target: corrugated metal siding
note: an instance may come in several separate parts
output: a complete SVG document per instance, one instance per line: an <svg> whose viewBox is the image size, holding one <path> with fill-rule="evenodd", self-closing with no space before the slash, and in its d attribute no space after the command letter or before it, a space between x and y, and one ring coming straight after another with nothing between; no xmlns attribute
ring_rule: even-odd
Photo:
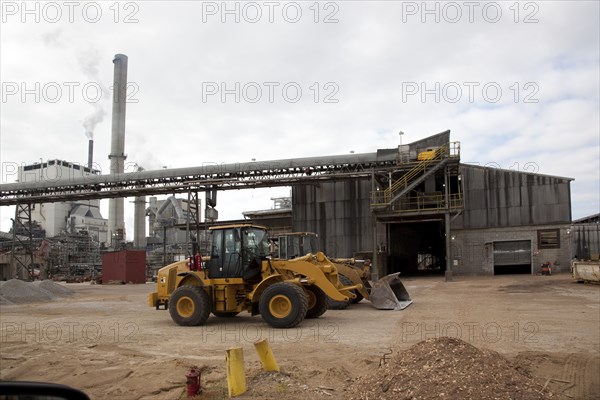
<svg viewBox="0 0 600 400"><path fill-rule="evenodd" d="M372 221L369 208L371 184L369 180L362 180L328 182L317 185L297 185L292 188L293 218L293 231L310 231L319 234L319 248L331 257L351 257L354 252L372 249Z"/></svg>
<svg viewBox="0 0 600 400"><path fill-rule="evenodd" d="M573 256L576 256L580 259L590 259L593 254L600 254L600 224L593 223L591 224L577 224L573 225L571 233L572 243L572 248Z"/></svg>
<svg viewBox="0 0 600 400"><path fill-rule="evenodd" d="M474 166L460 165L464 194L464 212L453 224L453 229L459 229L537 225L556 223L570 223L570 183L568 179Z"/></svg>

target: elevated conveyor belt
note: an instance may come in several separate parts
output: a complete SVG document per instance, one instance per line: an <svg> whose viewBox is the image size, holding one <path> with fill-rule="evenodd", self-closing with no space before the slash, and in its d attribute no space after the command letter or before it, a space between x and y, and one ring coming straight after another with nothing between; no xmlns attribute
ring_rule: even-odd
<svg viewBox="0 0 600 400"><path fill-rule="evenodd" d="M195 167L132 172L119 175L107 174L56 180L41 179L35 182L0 184L0 206L33 203L45 203L70 200L83 200L178 193L185 193L191 190L200 191L215 187L220 190L265 187L286 186L301 182L325 180L346 179L371 176L373 171L394 166L397 158L397 149L386 149L371 153L353 154L227 164L208 163Z"/></svg>

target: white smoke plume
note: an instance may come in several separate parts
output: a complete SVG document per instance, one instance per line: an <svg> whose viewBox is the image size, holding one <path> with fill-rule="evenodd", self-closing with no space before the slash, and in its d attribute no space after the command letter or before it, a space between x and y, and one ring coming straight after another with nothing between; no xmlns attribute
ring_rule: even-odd
<svg viewBox="0 0 600 400"><path fill-rule="evenodd" d="M63 32L61 28L57 28L57 29L52 30L43 34L42 35L42 40L46 46L50 46L59 47L63 46L63 37L62 32Z"/></svg>
<svg viewBox="0 0 600 400"><path fill-rule="evenodd" d="M108 97L108 90L101 82L99 74L99 66L101 58L98 50L93 47L79 52L78 60L81 70L89 81L96 83L102 88L102 97L104 98ZM102 99L97 102L91 104L93 111L85 117L82 123L85 135L90 139L93 139L95 127L104 120L106 113L105 109L101 103Z"/></svg>
<svg viewBox="0 0 600 400"><path fill-rule="evenodd" d="M102 106L97 103L93 103L92 105L94 109L92 113L86 116L82 123L85 130L85 134L89 139L93 139L93 136L96 125L103 121L106 114L106 112Z"/></svg>

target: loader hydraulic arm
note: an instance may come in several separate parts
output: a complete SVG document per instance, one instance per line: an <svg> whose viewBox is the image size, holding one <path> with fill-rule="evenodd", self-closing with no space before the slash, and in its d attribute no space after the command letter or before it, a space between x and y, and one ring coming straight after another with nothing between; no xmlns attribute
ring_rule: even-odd
<svg viewBox="0 0 600 400"><path fill-rule="evenodd" d="M316 256L308 255L291 260L283 261L273 261L273 266L275 269L288 271L306 277L310 283L318 287L330 298L337 301L347 301L357 296L351 290L363 288L360 284L338 288L334 282L338 283L338 274L335 265L329 261L323 253L319 252Z"/></svg>

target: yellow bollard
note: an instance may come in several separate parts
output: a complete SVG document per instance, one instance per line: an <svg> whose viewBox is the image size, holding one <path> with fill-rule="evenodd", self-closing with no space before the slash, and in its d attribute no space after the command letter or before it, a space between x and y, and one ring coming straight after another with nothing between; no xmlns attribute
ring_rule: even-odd
<svg viewBox="0 0 600 400"><path fill-rule="evenodd" d="M254 343L255 348L265 371L280 371L279 367L275 359L267 339L263 339Z"/></svg>
<svg viewBox="0 0 600 400"><path fill-rule="evenodd" d="M229 398L234 397L242 394L246 392L246 380L244 366L243 349L239 347L226 350L227 378Z"/></svg>

